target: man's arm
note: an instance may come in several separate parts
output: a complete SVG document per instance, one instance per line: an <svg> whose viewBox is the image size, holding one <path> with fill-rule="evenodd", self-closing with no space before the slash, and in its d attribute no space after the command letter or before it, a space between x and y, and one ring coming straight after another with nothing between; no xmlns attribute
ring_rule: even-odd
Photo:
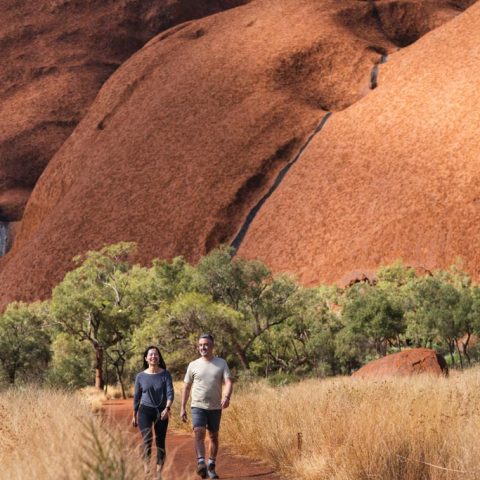
<svg viewBox="0 0 480 480"><path fill-rule="evenodd" d="M225 390L224 397L222 401L221 405L223 409L228 407L230 403L230 400L233 389L233 382L231 378L230 377L225 379Z"/></svg>
<svg viewBox="0 0 480 480"><path fill-rule="evenodd" d="M186 422L187 420L186 406L190 393L192 385L191 383L184 383L184 387L182 391L181 408L180 414L182 421Z"/></svg>

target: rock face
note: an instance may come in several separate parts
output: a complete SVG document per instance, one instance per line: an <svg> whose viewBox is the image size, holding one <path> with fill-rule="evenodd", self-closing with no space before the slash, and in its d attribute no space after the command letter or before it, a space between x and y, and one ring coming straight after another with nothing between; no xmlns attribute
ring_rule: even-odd
<svg viewBox="0 0 480 480"><path fill-rule="evenodd" d="M245 2L246 0L82 0L0 0L0 112L0 221L20 220L31 190L50 159L82 118L103 83L121 63L158 33L184 21L204 16Z"/></svg>
<svg viewBox="0 0 480 480"><path fill-rule="evenodd" d="M371 362L361 368L351 376L363 379L380 379L395 376L409 376L424 373L437 375L448 374L448 368L444 358L433 350L424 348L418 348L403 351L389 355Z"/></svg>
<svg viewBox="0 0 480 480"><path fill-rule="evenodd" d="M429 270L449 267L459 255L464 258L466 269L478 277L480 265L480 234L477 227L480 221L480 140L476 127L480 121L480 62L476 62L479 52L480 29L480 4L475 4L459 16L423 37L412 45L390 55L387 63L379 67L378 88L348 109L334 114L256 217L240 249L241 256L261 258L277 271L294 271L307 284L319 281L336 282L345 272L374 270L380 265L401 259L407 264Z"/></svg>
<svg viewBox="0 0 480 480"><path fill-rule="evenodd" d="M472 269L478 264L478 233L474 227L480 195L478 177L478 85L480 63L475 61L480 29L480 11L476 5L461 13L470 2L324 0L255 0L241 7L175 27L155 37L120 67L103 86L85 117L52 159L32 193L12 251L0 262L0 305L14 298L28 300L46 296L71 266L70 259L80 252L122 240L138 241L141 261L183 255L192 262L218 245L236 240L246 218L254 219L239 243L241 255L263 259L276 270L295 271L304 283L339 280L346 272L374 270L380 262L398 258L440 266L452 262L454 252L467 255ZM276 191L269 191L279 172L291 166ZM256 216L249 214L264 196L266 200ZM391 54L387 65L378 65L386 53ZM318 125L324 128L312 137Z"/></svg>

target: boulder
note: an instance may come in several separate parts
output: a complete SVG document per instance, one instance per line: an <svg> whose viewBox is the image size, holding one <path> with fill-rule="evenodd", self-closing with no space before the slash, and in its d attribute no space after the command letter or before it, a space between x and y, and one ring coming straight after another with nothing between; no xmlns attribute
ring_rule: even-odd
<svg viewBox="0 0 480 480"><path fill-rule="evenodd" d="M363 379L379 379L398 376L409 376L423 373L437 375L444 375L448 374L448 368L445 359L433 350L425 348L407 349L406 350L380 358L367 364L354 373L352 377Z"/></svg>

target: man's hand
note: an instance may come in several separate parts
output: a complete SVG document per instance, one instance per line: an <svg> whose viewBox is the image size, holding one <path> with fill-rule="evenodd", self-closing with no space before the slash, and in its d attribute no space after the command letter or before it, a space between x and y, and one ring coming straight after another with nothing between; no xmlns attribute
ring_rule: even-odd
<svg viewBox="0 0 480 480"><path fill-rule="evenodd" d="M230 398L226 396L225 396L221 403L222 410L223 409L229 408L228 407L230 403Z"/></svg>
<svg viewBox="0 0 480 480"><path fill-rule="evenodd" d="M184 407L182 407L180 413L180 415L182 422L187 422L187 415L186 411Z"/></svg>

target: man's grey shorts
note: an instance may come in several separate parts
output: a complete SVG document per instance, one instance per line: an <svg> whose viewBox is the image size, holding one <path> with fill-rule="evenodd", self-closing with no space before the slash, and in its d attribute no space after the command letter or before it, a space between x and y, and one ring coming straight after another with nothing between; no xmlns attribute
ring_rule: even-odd
<svg viewBox="0 0 480 480"><path fill-rule="evenodd" d="M192 407L192 422L193 428L200 427L206 427L209 431L214 432L218 432L220 427L220 423L222 411L221 409L217 410L209 410L196 407Z"/></svg>

